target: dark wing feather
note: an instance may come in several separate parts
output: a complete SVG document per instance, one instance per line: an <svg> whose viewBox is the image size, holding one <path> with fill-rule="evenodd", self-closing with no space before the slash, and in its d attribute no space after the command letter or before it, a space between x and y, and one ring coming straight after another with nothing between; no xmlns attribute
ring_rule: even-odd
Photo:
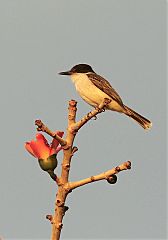
<svg viewBox="0 0 168 240"><path fill-rule="evenodd" d="M104 92L114 100L119 103L119 104L123 106L124 105L121 98L120 97L116 91L112 87L108 81L99 75L98 75L94 73L91 73L87 74L87 75L93 84L97 87Z"/></svg>

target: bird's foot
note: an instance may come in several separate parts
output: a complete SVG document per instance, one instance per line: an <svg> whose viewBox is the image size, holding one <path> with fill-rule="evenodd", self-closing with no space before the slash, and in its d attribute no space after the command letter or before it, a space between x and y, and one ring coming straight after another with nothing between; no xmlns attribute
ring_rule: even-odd
<svg viewBox="0 0 168 240"><path fill-rule="evenodd" d="M105 108L100 109L97 105L95 108L96 111L97 109L98 113L105 112Z"/></svg>

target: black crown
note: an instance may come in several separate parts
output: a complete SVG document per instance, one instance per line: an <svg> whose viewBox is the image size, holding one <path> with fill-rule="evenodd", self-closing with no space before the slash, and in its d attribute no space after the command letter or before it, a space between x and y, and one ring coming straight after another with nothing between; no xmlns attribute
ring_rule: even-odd
<svg viewBox="0 0 168 240"><path fill-rule="evenodd" d="M75 73L84 73L93 72L94 74L94 72L91 66L87 64L77 64L79 65L75 65L70 71L70 72Z"/></svg>

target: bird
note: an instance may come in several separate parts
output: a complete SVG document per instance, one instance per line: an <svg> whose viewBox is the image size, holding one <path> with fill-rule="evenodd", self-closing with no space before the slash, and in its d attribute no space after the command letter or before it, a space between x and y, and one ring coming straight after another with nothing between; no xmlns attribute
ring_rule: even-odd
<svg viewBox="0 0 168 240"><path fill-rule="evenodd" d="M74 84L77 91L83 100L93 107L97 108L101 102L106 98L111 100L111 101L106 107L107 110L110 110L125 114L126 115L134 120L142 127L146 130L150 129L152 126L152 122L124 104L121 98L117 92L107 80L95 72L90 65L86 64L77 64L68 71L61 72L58 74L62 75L66 75L70 76L72 81Z"/></svg>

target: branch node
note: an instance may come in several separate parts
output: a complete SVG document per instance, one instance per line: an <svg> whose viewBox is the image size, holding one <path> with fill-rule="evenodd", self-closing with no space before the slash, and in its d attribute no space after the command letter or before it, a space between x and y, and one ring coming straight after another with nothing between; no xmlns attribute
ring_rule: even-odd
<svg viewBox="0 0 168 240"><path fill-rule="evenodd" d="M62 185L61 180L59 177L58 180L56 182L58 186L61 186ZM56 196L57 196L57 195L56 194Z"/></svg>
<svg viewBox="0 0 168 240"><path fill-rule="evenodd" d="M86 121L89 117L90 119L90 117L92 114L92 112L91 112L87 113L87 115L85 117Z"/></svg>
<svg viewBox="0 0 168 240"><path fill-rule="evenodd" d="M127 161L126 163L127 167L127 169L131 169L131 161Z"/></svg>
<svg viewBox="0 0 168 240"><path fill-rule="evenodd" d="M65 192L70 193L72 192L72 189L69 189Z"/></svg>
<svg viewBox="0 0 168 240"><path fill-rule="evenodd" d="M68 117L69 120L74 120L74 119L77 109L76 105L77 107L77 102L74 100L70 100L69 103L69 107L68 108L69 112Z"/></svg>
<svg viewBox="0 0 168 240"><path fill-rule="evenodd" d="M68 127L68 131L75 136L77 134L78 130L78 125L75 123L74 123L70 124L70 126Z"/></svg>
<svg viewBox="0 0 168 240"><path fill-rule="evenodd" d="M66 194L73 192L72 191L71 187L70 186L69 182L68 182L66 183L65 183L63 187L65 192L66 192Z"/></svg>
<svg viewBox="0 0 168 240"><path fill-rule="evenodd" d="M95 177L94 179L94 176L92 176L90 177L91 181L94 181Z"/></svg>
<svg viewBox="0 0 168 240"><path fill-rule="evenodd" d="M106 111L104 110L99 108L99 106L95 107L95 110L99 113ZM96 115L95 117L97 118Z"/></svg>
<svg viewBox="0 0 168 240"><path fill-rule="evenodd" d="M71 169L70 168L70 164L62 164L62 167L67 170Z"/></svg>
<svg viewBox="0 0 168 240"><path fill-rule="evenodd" d="M44 133L45 129L45 126L44 125L40 119L36 120L35 121L35 125L39 126L37 127L37 131L43 131Z"/></svg>
<svg viewBox="0 0 168 240"><path fill-rule="evenodd" d="M75 145L72 149L71 157L72 156L73 156L75 152L79 151L78 150L78 149Z"/></svg>
<svg viewBox="0 0 168 240"><path fill-rule="evenodd" d="M56 228L59 230L61 230L63 226L63 224L62 223L58 223L57 225L56 223Z"/></svg>
<svg viewBox="0 0 168 240"><path fill-rule="evenodd" d="M72 99L69 101L69 106L74 107L78 106L77 105L77 101Z"/></svg>
<svg viewBox="0 0 168 240"><path fill-rule="evenodd" d="M73 120L74 118L74 116L70 114L69 113L68 118L69 120Z"/></svg>
<svg viewBox="0 0 168 240"><path fill-rule="evenodd" d="M56 205L59 207L63 207L64 206L64 202L63 202L59 199L56 200Z"/></svg>
<svg viewBox="0 0 168 240"><path fill-rule="evenodd" d="M121 171L120 167L118 166L116 167L115 168L115 172L117 173Z"/></svg>
<svg viewBox="0 0 168 240"><path fill-rule="evenodd" d="M64 206L64 213L69 210L69 207L68 206Z"/></svg>
<svg viewBox="0 0 168 240"><path fill-rule="evenodd" d="M50 221L51 224L53 224L53 216L51 215L46 215L46 219Z"/></svg>
<svg viewBox="0 0 168 240"><path fill-rule="evenodd" d="M67 145L62 146L63 151L64 150L68 150L71 146L69 144L65 144Z"/></svg>

